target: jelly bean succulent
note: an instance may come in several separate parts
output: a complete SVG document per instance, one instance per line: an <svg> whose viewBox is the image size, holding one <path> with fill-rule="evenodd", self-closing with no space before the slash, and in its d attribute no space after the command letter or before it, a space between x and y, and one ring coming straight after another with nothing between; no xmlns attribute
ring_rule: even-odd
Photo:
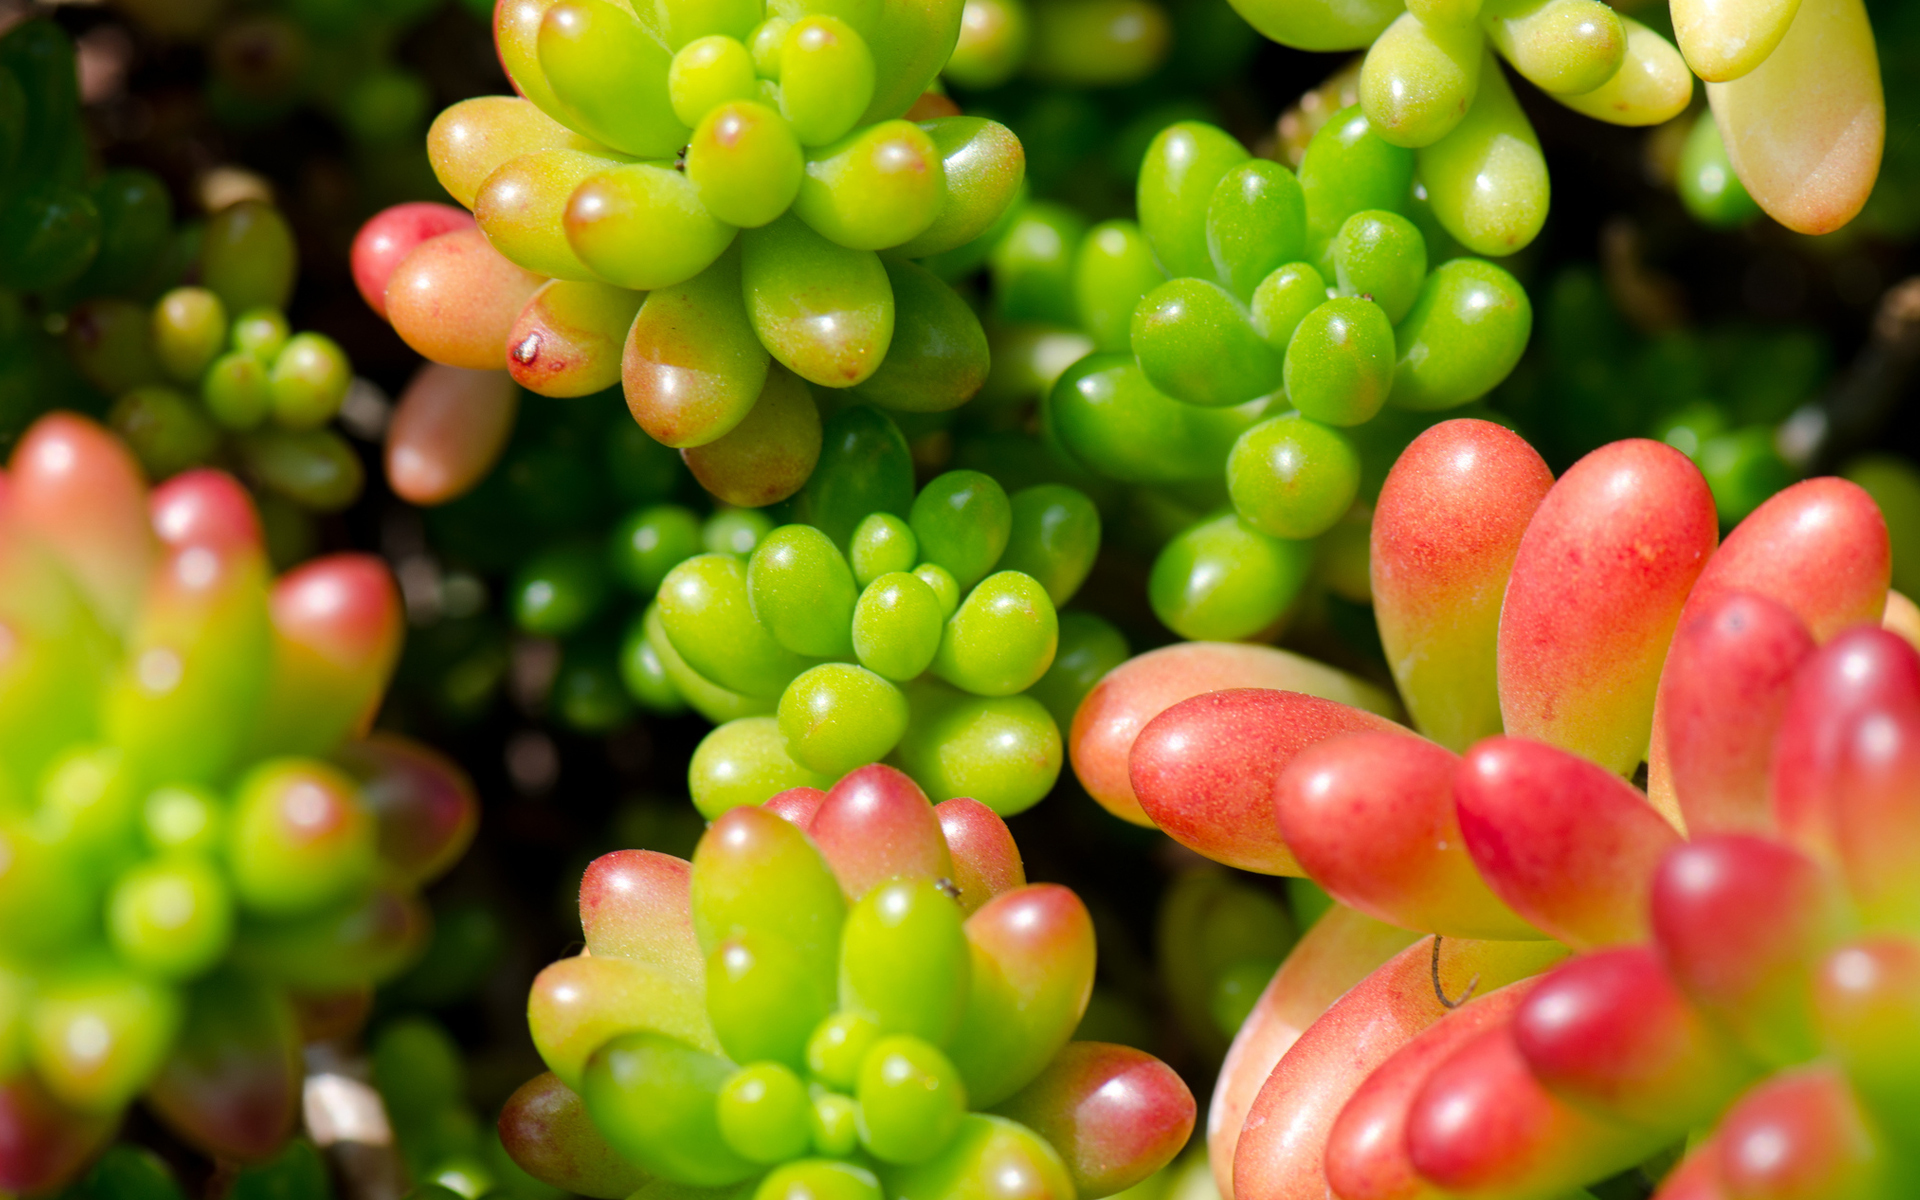
<svg viewBox="0 0 1920 1200"><path fill-rule="evenodd" d="M116 398L107 421L133 449L149 476L160 480L211 462L232 462L265 490L304 509L327 513L349 506L362 490L363 470L356 452L330 427L354 381L351 364L337 343L320 332L292 332L282 310L293 282L290 268L264 289L248 288L217 273L208 286L176 286L149 306L109 296L87 301L68 314L66 337L69 353L88 383ZM258 201L243 201L215 216L206 233L215 243L269 243L290 259L292 238L278 212Z"/></svg>
<svg viewBox="0 0 1920 1200"><path fill-rule="evenodd" d="M803 491L793 514L803 520L767 531L747 556L714 552L687 557L661 577L657 597L631 631L621 665L636 693L675 695L721 725L702 742L688 773L693 801L709 818L738 804L756 804L792 785L822 786L854 768L890 757L939 801L966 794L1004 815L1027 809L1051 791L1063 759L1059 727L1092 681L1127 654L1124 638L1097 616L1058 612L1085 580L1099 545L1100 516L1086 496L1063 485L1038 485L1009 495L991 476L968 470L946 472L914 493L903 443L893 473L824 476L824 486ZM883 433L878 412L856 409L844 414ZM861 479L878 486L864 495L849 494L848 485Z"/></svg>
<svg viewBox="0 0 1920 1200"><path fill-rule="evenodd" d="M959 797L936 806L898 770L875 764L843 777L827 792L802 787L722 814L703 835L690 863L650 851L620 851L595 861L582 880L580 906L588 953L550 965L535 981L528 1011L536 1044L551 1071L525 1085L505 1107L499 1126L508 1151L532 1175L581 1194L609 1198L691 1185L768 1198L828 1194L855 1198L1000 1194L1038 1199L1105 1196L1145 1179L1174 1157L1193 1127L1193 1097L1158 1059L1123 1046L1070 1041L1094 981L1094 928L1080 900L1064 886L1028 883L1007 827L983 804Z"/></svg>
<svg viewBox="0 0 1920 1200"><path fill-rule="evenodd" d="M1527 345L1533 314L1526 292L1506 270L1483 259L1461 256L1444 232L1422 228L1430 207L1413 184L1413 153L1383 140L1357 106L1338 114L1313 136L1297 176L1279 163L1254 157L1223 130L1198 122L1179 122L1161 131L1147 151L1138 186L1139 223L1111 221L1088 233L1072 263L1072 283L1082 323L1098 350L1066 370L1047 397L1047 430L1066 454L1096 474L1134 484L1213 486L1224 476L1230 511L1215 511L1178 534L1161 550L1148 587L1161 621L1185 638L1240 639L1274 626L1299 592L1314 561L1313 540L1343 525L1368 500L1392 455L1435 414L1476 401L1508 376Z"/></svg>
<svg viewBox="0 0 1920 1200"><path fill-rule="evenodd" d="M1453 807L1459 835L1491 898L1579 954L1533 979L1531 969L1482 979L1502 986L1468 1002L1451 999L1370 1046L1365 1071L1337 1069L1303 1036L1272 1076L1310 1084L1339 1116L1321 1126L1324 1181L1343 1200L1401 1194L1406 1187L1550 1195L1653 1162L1653 1177L1691 1133L1689 1156L1661 1185L1659 1196L1902 1196L1913 1188L1914 906L1911 738L1920 658L1908 642L1872 624L1840 627L1847 614L1815 601L1818 585L1778 599L1738 587L1780 580L1706 578L1673 643L1661 686L1664 776L1686 824L1684 838L1630 786L1587 760L1522 739L1486 739L1458 759L1403 735L1361 735L1308 747L1275 780L1276 812L1304 861L1337 895L1406 927L1489 932L1480 920L1440 900L1446 888L1359 875L1380 865L1334 847L1366 805L1405 818L1403 794L1419 794L1429 815ZM1307 1159L1251 1132L1251 1120L1235 1164L1235 1187L1260 1193L1312 1169ZM1441 950L1420 945L1402 955L1402 978L1416 978L1423 949L1431 975ZM1453 942L1445 949L1481 963L1491 942ZM1271 1118L1276 1106L1261 1098L1247 1115ZM1521 1130L1504 1143L1490 1129Z"/></svg>
<svg viewBox="0 0 1920 1200"><path fill-rule="evenodd" d="M1367 49L1358 82L1360 103L1379 136L1418 152L1419 173L1441 222L1461 242L1482 253L1508 253L1531 240L1548 208L1548 178L1536 136L1505 77L1501 61L1557 102L1584 115L1619 125L1655 125L1678 115L1689 105L1694 74L1706 81L1715 139L1747 192L1770 216L1800 233L1825 233L1846 224L1865 204L1877 175L1886 131L1886 113L1873 34L1863 0L1760 0L1750 3L1674 0L1667 7L1675 40L1597 0L1302 0L1238 0L1234 6L1263 34L1285 44L1311 50Z"/></svg>
<svg viewBox="0 0 1920 1200"><path fill-rule="evenodd" d="M1372 582L1382 642L1417 735L1324 668L1265 648L1182 645L1131 661L1096 687L1075 720L1075 765L1097 799L1211 857L1248 870L1310 877L1338 902L1303 938L1252 1011L1224 1065L1208 1132L1222 1192L1248 1198L1326 1190L1344 1199L1422 1194L1562 1195L1627 1171L1659 1176L1663 1154L1691 1130L1719 1129L1663 1195L1765 1195L1786 1177L1818 1180L1808 1195L1898 1195L1901 1092L1854 1064L1871 1036L1892 1049L1912 1044L1911 1001L1896 965L1854 968L1859 985L1835 983L1826 1025L1815 1020L1825 955L1908 955L1909 903L1911 787L1900 773L1919 654L1878 625L1890 605L1888 528L1866 492L1838 478L1808 479L1763 502L1720 543L1712 492L1684 454L1650 440L1611 443L1554 478L1523 440L1492 424L1456 419L1417 437L1390 474L1373 523ZM1646 761L1646 791L1626 781ZM1767 1138L1790 1148L1764 1162Z"/></svg>
<svg viewBox="0 0 1920 1200"><path fill-rule="evenodd" d="M35 1193L69 1180L106 1141L136 1099L189 1144L220 1158L251 1162L274 1154L293 1128L299 1095L300 1037L293 999L363 990L404 968L425 931L417 890L457 859L474 830L475 798L458 768L422 746L366 730L399 647L400 602L384 564L357 553L322 557L274 580L266 564L257 512L232 477L206 470L184 473L150 494L130 453L100 426L58 413L36 423L12 454L0 503L0 620L7 646L0 691L0 1188Z"/></svg>
<svg viewBox="0 0 1920 1200"><path fill-rule="evenodd" d="M495 42L521 96L468 99L441 114L428 137L440 181L474 216L443 207L402 206L370 221L356 248L356 275L367 298L425 358L470 369L507 367L523 385L548 395L586 395L621 383L633 418L657 440L708 460L723 499L764 504L797 491L820 454L820 422L810 384L904 411L940 411L965 403L985 379L988 352L977 317L953 290L912 260L963 245L985 232L1018 191L1024 168L1019 142L997 122L951 114L906 120L955 44L959 4L872 3L843 9L691 3L639 15L615 0L524 1L498 6Z"/></svg>

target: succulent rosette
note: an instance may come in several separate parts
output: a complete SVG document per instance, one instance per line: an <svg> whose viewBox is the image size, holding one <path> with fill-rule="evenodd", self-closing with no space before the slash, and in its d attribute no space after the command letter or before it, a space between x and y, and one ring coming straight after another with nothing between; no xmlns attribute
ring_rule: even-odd
<svg viewBox="0 0 1920 1200"><path fill-rule="evenodd" d="M1322 574L1338 579L1363 574L1367 509L1391 461L1421 427L1486 395L1514 371L1532 331L1533 308L1520 282L1496 263L1468 255L1433 221L1431 204L1414 183L1414 154L1380 137L1358 106L1339 111L1313 136L1296 173L1250 152L1224 129L1186 120L1162 128L1146 151L1137 186L1138 223L1113 219L1088 232L1061 273L1069 275L1073 309L1094 350L1059 374L1043 405L1045 432L1064 457L1099 478L1160 488L1199 514L1159 549L1147 589L1156 616L1182 638L1245 639L1277 625L1307 582L1323 537ZM1212 508L1223 480L1228 505Z"/></svg>
<svg viewBox="0 0 1920 1200"><path fill-rule="evenodd" d="M462 853L477 817L472 789L451 762L399 738L366 732L399 646L402 616L394 583L378 559L351 553L319 558L275 579L266 563L258 514L237 482L215 471L186 472L150 494L130 453L105 430L78 416L55 414L36 422L13 453L0 494L0 781L0 1188L31 1194L65 1183L103 1145L136 1099L190 1145L225 1160L256 1161L272 1155L293 1131L302 1065L295 999L359 992L403 969L423 940L426 918L415 892Z"/></svg>
<svg viewBox="0 0 1920 1200"><path fill-rule="evenodd" d="M86 381L114 400L107 423L127 442L150 477L161 481L198 466L231 463L277 503L313 512L338 512L360 496L364 474L359 457L331 425L353 385L353 367L339 344L320 332L292 330L285 314L297 271L293 231L277 208L260 200L242 200L221 210L207 222L192 261L174 265L175 272L200 282L166 289L150 304L109 293L81 302L66 315L64 339L68 356Z"/></svg>
<svg viewBox="0 0 1920 1200"><path fill-rule="evenodd" d="M509 370L522 385L547 395L584 396L621 384L634 419L660 442L723 465L719 496L752 490L780 500L804 483L821 451L820 417L810 388L851 389L859 399L904 411L941 412L966 402L985 379L988 346L977 317L951 288L912 260L965 245L986 231L1018 193L1025 165L1019 141L1001 124L960 114L942 97L922 98L959 36L960 4L891 1L836 8L685 3L640 13L615 0L513 0L496 8L495 43L520 96L471 98L441 113L428 137L440 181L473 215L443 206L405 205L373 218L355 247L356 275L368 300L422 356L455 367Z"/></svg>
<svg viewBox="0 0 1920 1200"><path fill-rule="evenodd" d="M1186 644L1137 658L1108 676L1081 707L1072 736L1075 767L1097 799L1207 855L1245 870L1312 877L1340 903L1309 931L1270 983L1227 1056L1208 1129L1221 1191L1239 1196L1561 1195L1645 1163L1725 1115L1710 1145L1671 1186L1673 1195L1890 1195L1899 1193L1903 1089L1880 1070L1915 1043L1910 983L1912 788L1902 773L1920 656L1879 624L1911 608L1889 585L1887 525L1867 493L1842 479L1814 478L1775 494L1720 542L1711 491L1684 454L1648 440L1611 443L1554 478L1524 440L1490 423L1456 419L1422 433L1388 476L1372 531L1372 581L1382 641L1416 736L1386 697L1319 665L1267 648ZM1647 791L1627 781L1645 760Z"/></svg>
<svg viewBox="0 0 1920 1200"><path fill-rule="evenodd" d="M1618 125L1643 126L1664 123L1688 108L1695 74L1705 81L1714 120L1701 126L1696 154L1725 162L1757 204L1781 224L1803 233L1827 233L1849 222L1866 203L1877 175L1886 134L1886 111L1873 32L1863 0L1764 0L1756 3L1674 0L1668 6L1674 40L1597 0L1238 0L1234 6L1259 31L1275 41L1307 50L1367 49L1357 82L1360 104L1379 135L1418 152L1418 170L1440 220L1457 239L1481 253L1508 253L1532 240L1548 209L1549 180L1536 135L1506 78L1501 61L1554 100L1581 114Z"/></svg>
<svg viewBox="0 0 1920 1200"><path fill-rule="evenodd" d="M843 414L857 430L893 442L897 471L835 472L833 486L802 491L801 522L770 529L746 556L711 552L683 559L659 581L657 597L631 628L620 663L630 690L652 702L673 699L719 723L692 757L688 783L695 805L709 818L739 804L757 804L790 786L825 786L854 768L888 758L938 800L969 795L1004 816L1032 807L1051 791L1064 760L1061 727L1094 679L1126 655L1125 639L1108 622L1086 613L1060 612L1085 581L1100 543L1100 515L1086 495L1064 485L1037 485L1009 495L990 475L966 470L941 473L914 494L905 444L880 414L868 408Z"/></svg>
<svg viewBox="0 0 1920 1200"><path fill-rule="evenodd" d="M985 805L959 797L936 806L900 772L876 764L848 774L826 792L804 787L721 815L704 834L690 862L645 850L614 852L588 867L580 893L587 952L549 966L535 982L528 1011L536 1045L552 1072L525 1084L501 1114L501 1136L511 1155L532 1175L586 1196L675 1195L690 1187L766 1197L1100 1197L1149 1178L1185 1144L1194 1120L1193 1098L1175 1073L1148 1054L1122 1046L1070 1041L1092 990L1095 948L1092 921L1077 896L1060 885L1028 884L1010 831Z"/></svg>

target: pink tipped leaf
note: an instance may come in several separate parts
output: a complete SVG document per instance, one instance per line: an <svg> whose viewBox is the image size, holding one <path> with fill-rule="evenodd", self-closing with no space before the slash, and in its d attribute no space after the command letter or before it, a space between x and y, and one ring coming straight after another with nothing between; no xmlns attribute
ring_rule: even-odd
<svg viewBox="0 0 1920 1200"><path fill-rule="evenodd" d="M1352 676L1290 652L1259 645L1189 641L1138 655L1108 673L1088 694L1076 712L1068 738L1070 758L1077 777L1095 799L1115 815L1139 825L1153 825L1132 788L1129 763L1131 747L1143 727L1160 712L1189 697L1230 688L1267 688L1303 692L1392 718L1399 710L1392 697Z"/></svg>
<svg viewBox="0 0 1920 1200"><path fill-rule="evenodd" d="M368 219L356 234L350 250L350 266L356 287L365 302L383 319L387 318L386 297L388 281L396 268L420 243L445 233L474 228L474 217L458 207L432 202L409 202L390 207Z"/></svg>
<svg viewBox="0 0 1920 1200"><path fill-rule="evenodd" d="M1390 720L1359 708L1298 692L1243 688L1207 693L1178 702L1152 718L1135 738L1128 757L1132 790L1149 819L1176 841L1229 866L1271 874L1302 875L1301 867L1287 847L1274 814L1274 778L1302 749L1342 733L1407 731Z"/></svg>
<svg viewBox="0 0 1920 1200"><path fill-rule="evenodd" d="M512 1094L501 1111L497 1125L501 1143L514 1162L538 1180L566 1192L601 1200L624 1200L647 1185L653 1178L615 1151L593 1123L581 1098L550 1072L532 1078Z"/></svg>
<svg viewBox="0 0 1920 1200"><path fill-rule="evenodd" d="M152 531L161 544L174 549L198 543L219 546L242 545L263 548L264 538L260 518L249 493L234 477L224 471L200 467L175 476L154 489L148 502Z"/></svg>
<svg viewBox="0 0 1920 1200"><path fill-rule="evenodd" d="M659 968L697 990L704 988L705 960L694 934L689 890L691 865L685 860L647 849L614 851L595 859L581 876L579 910L588 951L596 957L619 957Z"/></svg>
<svg viewBox="0 0 1920 1200"><path fill-rule="evenodd" d="M271 684L254 742L265 753L322 753L371 722L397 659L404 630L404 611L392 574L383 561L367 554L339 553L311 561L278 578L273 589L272 610L274 640Z"/></svg>
<svg viewBox="0 0 1920 1200"><path fill-rule="evenodd" d="M515 424L519 392L506 372L427 363L413 376L397 402L385 435L384 460L388 483L402 499L419 506L442 505L472 490L490 472L503 453Z"/></svg>
<svg viewBox="0 0 1920 1200"><path fill-rule="evenodd" d="M1097 1200L1132 1187L1163 1167L1185 1146L1196 1116L1194 1097L1176 1072L1152 1055L1127 1046L1079 1041L1067 1043L1038 1077L996 1107L997 1112L1036 1131L1061 1153L1079 1200Z"/></svg>
<svg viewBox="0 0 1920 1200"><path fill-rule="evenodd" d="M890 765L875 763L850 772L833 785L815 813L808 828L813 841L833 871L850 903L875 886L896 879L950 879L954 865L938 817L923 791L909 776Z"/></svg>
<svg viewBox="0 0 1920 1200"><path fill-rule="evenodd" d="M1341 902L1392 924L1451 937L1528 938L1542 936L1489 890L1469 857L1459 825L1452 788L1459 757L1433 742L1388 733L1358 733L1339 736L1304 749L1275 781L1276 814L1284 840L1306 873Z"/></svg>
<svg viewBox="0 0 1920 1200"><path fill-rule="evenodd" d="M1827 795L1842 874L1869 927L1898 929L1908 933L1920 933L1920 814L1920 697L1893 697L1888 703L1856 714L1843 734L1839 766Z"/></svg>
<svg viewBox="0 0 1920 1200"><path fill-rule="evenodd" d="M1523 980L1471 1001L1448 1013L1410 1040L1367 1077L1345 1103L1329 1134L1325 1158L1328 1189L1339 1200L1440 1200L1442 1193L1416 1173L1407 1153L1406 1124L1410 1105L1428 1076L1460 1046L1491 1026L1507 1021L1527 991L1530 981Z"/></svg>
<svg viewBox="0 0 1920 1200"><path fill-rule="evenodd" d="M1732 593L1748 593L1782 605L1802 623L1815 642L1824 642L1848 626L1880 620L1887 601L1891 554L1886 522L1871 496L1856 484L1830 476L1798 482L1769 498L1739 523L1703 569L1682 613L1683 628L1710 611L1719 611ZM1672 790L1663 712L1669 690L1693 670L1677 664L1663 673L1649 761L1649 792L1665 812Z"/></svg>
<svg viewBox="0 0 1920 1200"><path fill-rule="evenodd" d="M156 557L143 472L127 447L104 427L74 413L56 412L34 422L15 447L7 472L7 504L15 520L37 537L74 577L97 614L110 628L125 629L135 616Z"/></svg>
<svg viewBox="0 0 1920 1200"><path fill-rule="evenodd" d="M621 382L623 345L646 294L604 283L551 279L532 295L515 319L507 335L507 368L515 383L538 395L563 398L588 396Z"/></svg>
<svg viewBox="0 0 1920 1200"><path fill-rule="evenodd" d="M959 902L963 910L970 914L996 896L1027 885L1021 853L1003 819L989 807L971 798L956 797L933 806L952 859L952 880L959 891Z"/></svg>
<svg viewBox="0 0 1920 1200"><path fill-rule="evenodd" d="M269 686L267 667L272 645L266 562L258 547L191 545L168 552L153 572L144 604L128 636L122 669L105 696L104 726L108 735L148 779L213 783L237 765Z"/></svg>
<svg viewBox="0 0 1920 1200"><path fill-rule="evenodd" d="M1578 948L1641 940L1646 930L1646 896L1661 856L1681 839L1634 787L1590 761L1542 743L1513 738L1493 738L1480 743L1465 755L1456 774L1454 792L1461 831L1476 866L1492 891L1534 926Z"/></svg>
<svg viewBox="0 0 1920 1200"><path fill-rule="evenodd" d="M1322 1196L1326 1188L1324 1158L1329 1136L1342 1107L1368 1076L1410 1040L1447 1013L1440 993L1456 1001L1470 992L1489 991L1538 973L1566 954L1565 948L1549 942L1444 940L1435 968L1435 939L1424 937L1395 956L1340 998L1308 1028L1279 1061L1251 1105L1233 1157L1233 1194L1237 1200L1260 1200L1280 1196Z"/></svg>
<svg viewBox="0 0 1920 1200"><path fill-rule="evenodd" d="M1661 958L1669 974L1694 1003L1735 1036L1744 1049L1766 1063L1796 1062L1813 1054L1815 1047L1810 1008L1811 973L1816 960L1843 936L1848 921L1837 885L1821 867L1784 843L1749 835L1714 835L1678 846L1661 862L1651 891L1651 926Z"/></svg>
<svg viewBox="0 0 1920 1200"><path fill-rule="evenodd" d="M1797 668L1815 649L1814 640L1791 610L1762 596L1731 591L1696 609L1677 632L1663 675L1649 774L1650 791L1663 788L1680 810L1691 834L1772 830L1773 822L1768 786L1775 736L1783 720Z"/></svg>
<svg viewBox="0 0 1920 1200"><path fill-rule="evenodd" d="M970 992L960 1027L946 1050L966 1085L969 1102L976 1108L991 1108L1033 1080L1068 1041L1084 1013L1092 989L1095 955L1094 927L1085 906L1071 890L1055 884L1037 884L1001 894L967 917L965 929L971 952Z"/></svg>
<svg viewBox="0 0 1920 1200"><path fill-rule="evenodd" d="M1865 1200L1907 1192L1889 1189L1895 1181L1887 1143L1859 1103L1843 1073L1827 1063L1783 1072L1752 1089L1726 1114L1716 1132L1719 1176L1728 1195L1734 1198L1760 1197L1766 1200Z"/></svg>
<svg viewBox="0 0 1920 1200"><path fill-rule="evenodd" d="M279 1152L294 1131L299 1112L302 1067L300 1030L292 1007L281 990L239 973L224 973L194 983L189 996L185 1023L170 1056L146 1091L145 1102L178 1136L212 1158L248 1163L262 1161Z"/></svg>
<svg viewBox="0 0 1920 1200"><path fill-rule="evenodd" d="M1698 469L1685 455L1661 443L1636 439L1606 445L1582 458L1555 483L1532 517L1521 543L1503 601L1498 639L1498 679L1505 733L1547 742L1591 759L1617 774L1630 775L1646 753L1659 674L1685 599L1717 543L1718 525L1712 495Z"/></svg>
<svg viewBox="0 0 1920 1200"><path fill-rule="evenodd" d="M1371 528L1370 576L1375 613L1386 655L1416 729L1456 752L1502 728L1496 679L1497 643L1502 599L1528 522L1554 482L1551 473L1535 450L1512 431L1491 422L1459 418L1433 426L1414 439L1391 469L1377 502Z"/></svg>
<svg viewBox="0 0 1920 1200"><path fill-rule="evenodd" d="M1883 611L1891 572L1891 548L1885 519L1869 493L1849 480L1822 476L1797 483L1771 496L1738 524L1702 572L1687 602L1688 617L1733 591L1751 592L1778 602L1795 613L1820 643L1851 625L1877 620Z"/></svg>
<svg viewBox="0 0 1920 1200"><path fill-rule="evenodd" d="M1586 1110L1620 1124L1637 1125L1672 1136L1707 1125L1754 1076L1753 1066L1693 1006L1667 973L1656 951L1644 945L1603 950L1566 961L1543 977L1514 1015L1515 1041L1536 1078L1552 1092Z"/></svg>
<svg viewBox="0 0 1920 1200"><path fill-rule="evenodd" d="M1862 716L1875 712L1911 711L1920 705L1920 654L1897 635L1870 625L1841 632L1804 661L1794 680L1775 741L1770 771L1770 790L1774 820L1783 837L1824 861L1834 861L1838 851L1833 802L1853 732Z"/></svg>
<svg viewBox="0 0 1920 1200"><path fill-rule="evenodd" d="M514 264L494 250L478 227L457 229L422 241L404 256L390 272L384 297L387 317L402 340L423 357L440 364L479 370L501 370L506 366L507 339L520 310L546 280Z"/></svg>
<svg viewBox="0 0 1920 1200"><path fill-rule="evenodd" d="M0 1188L17 1195L51 1194L76 1178L98 1151L110 1140L119 1123L119 1114L85 1114L69 1110L51 1095L32 1072L26 1071L0 1083Z"/></svg>
<svg viewBox="0 0 1920 1200"><path fill-rule="evenodd" d="M775 814L751 805L732 808L714 820L694 850L689 886L692 921L703 955L711 955L720 942L746 934L759 934L786 943L829 981L834 977L846 904L837 879L806 833Z"/></svg>
<svg viewBox="0 0 1920 1200"><path fill-rule="evenodd" d="M1508 1022L1499 1022L1469 1039L1434 1068L1410 1103L1405 1123L1405 1143L1410 1164L1422 1178L1449 1193L1511 1198L1558 1195L1624 1170L1657 1150L1669 1139L1665 1134L1606 1121L1575 1108L1543 1087L1528 1068Z"/></svg>

